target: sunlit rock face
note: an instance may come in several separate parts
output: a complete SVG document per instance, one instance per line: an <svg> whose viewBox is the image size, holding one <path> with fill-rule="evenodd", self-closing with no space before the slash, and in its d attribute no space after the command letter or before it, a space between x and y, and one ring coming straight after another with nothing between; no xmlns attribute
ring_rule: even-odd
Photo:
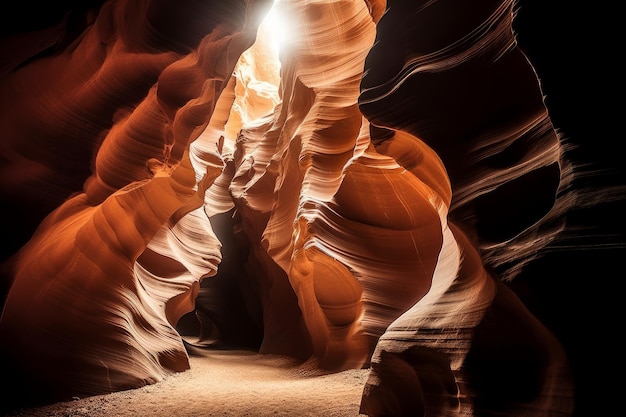
<svg viewBox="0 0 626 417"><path fill-rule="evenodd" d="M559 217L568 204L569 169L532 67L518 48L512 31L513 5L509 0L475 3L353 0L279 1L273 13L287 17L282 23L259 23L271 1L207 2L109 1L74 16L73 25L60 23L28 36L6 39L24 45L20 56L3 63L0 93L3 152L1 193L15 213L24 212L27 227L15 233L20 249L4 266L3 286L9 289L0 323L3 366L22 382L14 392L39 393L43 401L141 387L189 367L183 339L199 346L242 347L311 361L327 371L371 367L360 410L370 416L407 415L571 415L573 408L572 376L562 345L506 286L564 226ZM277 51L270 41L270 32L278 26L285 33ZM59 39L43 55L43 39Z"/></svg>
<svg viewBox="0 0 626 417"><path fill-rule="evenodd" d="M202 166L192 165L188 144L203 131L241 53L255 41L257 24L268 8L268 2L242 2L225 7L195 2L184 4L112 1L102 6L95 21L68 48L13 71L2 80L2 126L10 135L4 143L3 194L21 203L20 193L41 196L39 204L49 207L66 199L43 220L35 233L10 264L11 286L0 321L4 369L16 391L27 390L29 399L61 399L134 388L160 380L170 373L189 369L188 358L180 335L174 328L181 316L193 310L201 279L215 274L221 258L220 246L203 209L205 191L221 173L224 165L217 150L202 155ZM185 30L181 32L174 16L186 22ZM91 176L80 176L91 168Z"/></svg>
<svg viewBox="0 0 626 417"><path fill-rule="evenodd" d="M244 125L233 146L234 174L230 188L238 215L236 225L241 241L262 243L249 245L251 279L258 280L264 311L264 337L260 352L314 356L322 367L335 370L366 364L374 343L391 321L428 292L438 253L441 231L438 196L427 184L409 173L393 159L374 151L369 139L369 123L362 117L357 104L364 59L374 41L375 25L365 3L342 1L337 2L280 2L277 12L300 17L291 30L281 55L281 102L274 113L252 126ZM439 180L445 184L444 171L441 167ZM289 321L274 319L282 316L290 317Z"/></svg>

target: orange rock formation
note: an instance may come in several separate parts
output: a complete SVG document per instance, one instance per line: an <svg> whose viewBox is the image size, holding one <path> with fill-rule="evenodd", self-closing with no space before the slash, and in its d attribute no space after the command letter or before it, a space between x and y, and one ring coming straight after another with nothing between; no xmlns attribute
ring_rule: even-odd
<svg viewBox="0 0 626 417"><path fill-rule="evenodd" d="M22 379L15 392L28 388L43 402L141 387L189 368L181 319L195 317L199 343L249 348L309 360L330 371L371 367L360 410L366 415L571 415L573 408L573 384L568 361L560 343L506 285L561 229L557 219L564 206L558 194L568 186L569 172L560 140L546 110L536 73L517 46L512 27L513 1L435 2L336 0L279 0L272 12L286 16L282 44L275 50L270 38L271 24L261 22L271 5L269 0L225 2L109 0L76 18L79 34L46 55L31 41L29 57L5 62L0 87L0 125L4 131L1 193L34 229L5 262L4 286L8 289L0 324L3 360L11 376ZM70 26L37 32L43 38ZM504 378L516 389L501 389Z"/></svg>

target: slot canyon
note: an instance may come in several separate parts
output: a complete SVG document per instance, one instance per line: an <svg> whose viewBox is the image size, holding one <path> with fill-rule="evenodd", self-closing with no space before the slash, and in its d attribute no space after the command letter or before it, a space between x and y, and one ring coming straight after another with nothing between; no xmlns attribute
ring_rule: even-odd
<svg viewBox="0 0 626 417"><path fill-rule="evenodd" d="M23 4L5 13L0 40L0 128L2 132L0 178L4 225L1 273L0 362L3 383L2 412L142 388L190 371L190 351L247 351L264 356L286 358L331 375L358 369L366 373L358 404L359 416L586 417L600 415L609 401L592 395L609 367L602 361L601 330L607 312L594 304L608 299L612 279L623 278L625 185L620 152L611 151L616 136L592 118L605 102L581 97L590 92L578 52L589 38L566 30L574 6L561 1L547 8L538 1L382 0L93 0ZM595 90L606 80L596 75Z"/></svg>

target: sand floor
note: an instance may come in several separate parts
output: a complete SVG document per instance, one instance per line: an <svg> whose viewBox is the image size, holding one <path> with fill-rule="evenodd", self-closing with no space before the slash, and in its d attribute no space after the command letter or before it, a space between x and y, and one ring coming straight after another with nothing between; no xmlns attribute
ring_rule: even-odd
<svg viewBox="0 0 626 417"><path fill-rule="evenodd" d="M190 355L190 370L172 375L158 383L138 389L79 399L36 408L22 409L4 416L61 417L143 417L156 416L179 417L240 416L260 417L265 416L318 416L331 417L358 416L361 397L368 374L368 369L351 370L335 373L322 373L309 364L298 364L288 358L245 351L207 350L197 350Z"/></svg>

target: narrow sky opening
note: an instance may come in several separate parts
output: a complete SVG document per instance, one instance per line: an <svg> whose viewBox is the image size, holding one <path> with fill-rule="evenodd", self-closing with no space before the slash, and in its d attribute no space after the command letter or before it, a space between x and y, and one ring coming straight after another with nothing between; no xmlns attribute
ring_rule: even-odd
<svg viewBox="0 0 626 417"><path fill-rule="evenodd" d="M269 41L274 53L278 54L282 47L285 43L289 35L288 24L284 14L276 4L281 0L275 0L271 8L261 24L261 30L266 31L269 37Z"/></svg>

